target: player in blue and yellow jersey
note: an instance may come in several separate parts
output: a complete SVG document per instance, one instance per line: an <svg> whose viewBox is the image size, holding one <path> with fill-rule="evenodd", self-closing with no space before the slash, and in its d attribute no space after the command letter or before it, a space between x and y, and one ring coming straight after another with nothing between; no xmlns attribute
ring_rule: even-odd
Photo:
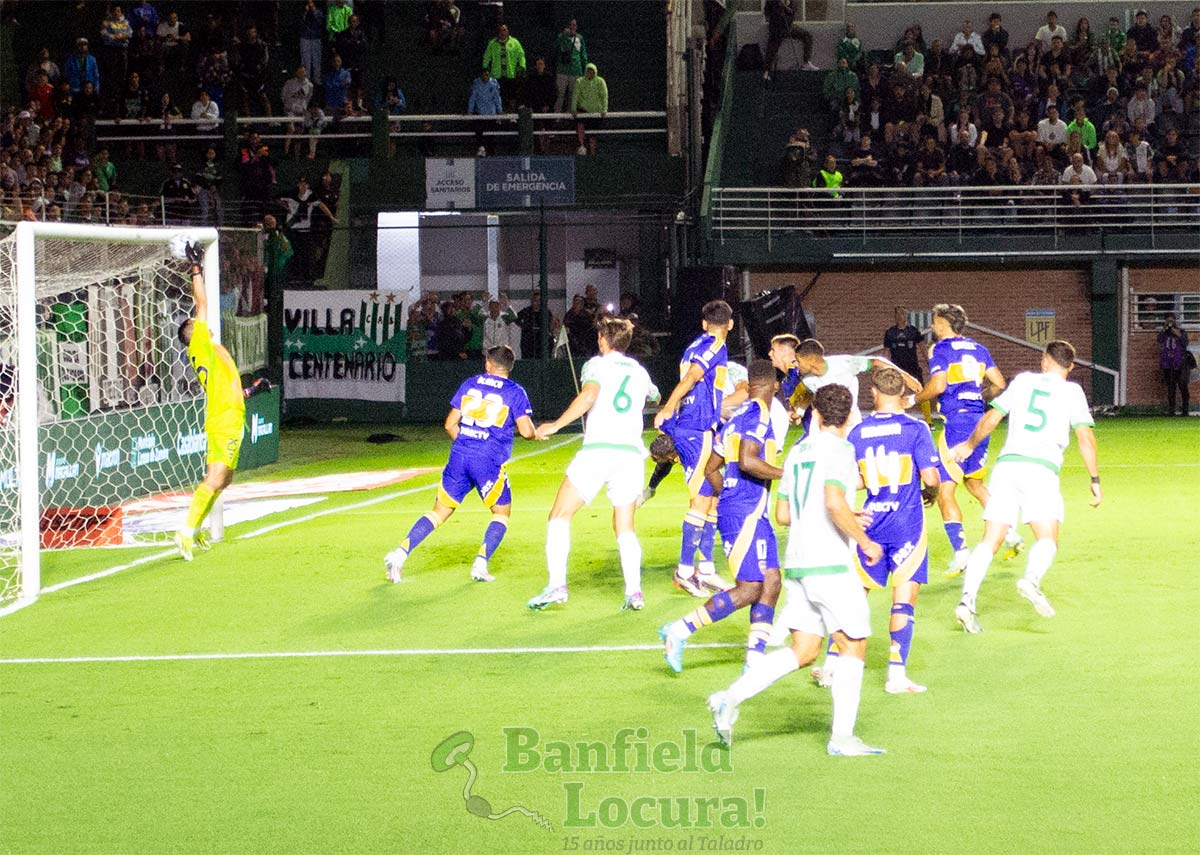
<svg viewBox="0 0 1200 855"><path fill-rule="evenodd" d="M404 562L423 540L451 516L472 488L493 513L471 571L471 579L488 583L495 579L488 569L488 562L506 534L511 508L511 491L506 469L512 450L514 430L527 440L535 437L531 405L524 389L508 377L514 363L514 353L508 346L490 348L485 355L485 372L463 382L451 399L451 408L444 425L453 442L433 509L415 522L400 545L385 557L387 579L399 583Z"/></svg>
<svg viewBox="0 0 1200 855"><path fill-rule="evenodd" d="M194 303L193 317L182 323L177 336L187 348L188 358L204 391L206 399L205 430L207 438L206 477L195 490L183 527L175 535L176 547L185 560L192 561L194 548L208 549L209 543L200 527L220 494L231 482L237 466L245 422L245 398L238 369L228 351L213 339L206 320L208 310L202 269L203 247L189 242L184 251L189 262Z"/></svg>
<svg viewBox="0 0 1200 855"><path fill-rule="evenodd" d="M949 449L969 438L985 412L987 399L1005 388L1006 382L985 346L962 335L969 321L962 306L942 303L934 306L932 312L932 329L936 339L929 358L930 379L916 399L918 403L938 399L945 424L938 441L940 457L939 472L941 479L938 501L947 537L954 553L945 575L954 576L963 573L969 553L963 529L963 514L956 497L956 487L960 482L985 507L989 493L985 484L988 441L982 442L967 460L958 465L948 453ZM1020 550L1020 537L1007 541L1012 555Z"/></svg>
<svg viewBox="0 0 1200 855"><path fill-rule="evenodd" d="M872 516L865 533L883 548L883 559L870 565L860 551L858 569L866 590L893 587L890 627L891 642L885 690L892 694L924 692L926 688L907 678L906 666L914 632L914 610L920 586L928 583L928 543L924 520L924 501L933 502L939 482L939 458L927 423L904 412L905 381L898 370L882 367L872 372L871 381L875 410L849 433L867 496L862 511Z"/></svg>
<svg viewBox="0 0 1200 855"><path fill-rule="evenodd" d="M771 419L771 402L778 389L774 366L764 359L750 365L748 378L750 399L734 414L720 433L719 446L707 464L708 478L717 478L724 463L724 474L718 507L718 526L736 583L731 590L718 592L701 607L660 629L666 659L673 671L681 672L683 649L688 638L699 628L720 620L749 604L751 628L747 644L747 664L764 654L774 618L774 610L781 588L777 542L768 514L771 481L783 475L775 462L776 451Z"/></svg>
<svg viewBox="0 0 1200 855"><path fill-rule="evenodd" d="M704 537L705 526L716 527L715 492L705 475L708 460L712 452L716 429L721 416L727 360L726 338L733 326L732 309L724 300L713 300L702 308L703 333L686 348L680 363L680 380L654 419L654 426L672 437L678 458L683 467L689 494L689 508L684 518L679 564L674 578L675 584L695 596L704 597L715 591L728 590L731 586L716 574L710 550L697 567L696 558L702 540L711 543L713 539Z"/></svg>

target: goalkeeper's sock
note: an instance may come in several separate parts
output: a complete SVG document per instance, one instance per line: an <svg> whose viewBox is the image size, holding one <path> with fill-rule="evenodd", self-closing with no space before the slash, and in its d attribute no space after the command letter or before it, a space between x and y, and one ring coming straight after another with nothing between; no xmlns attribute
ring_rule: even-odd
<svg viewBox="0 0 1200 855"><path fill-rule="evenodd" d="M712 565L717 527L717 515L714 509L706 515L699 545L699 563Z"/></svg>
<svg viewBox="0 0 1200 855"><path fill-rule="evenodd" d="M406 554L410 554L419 546L421 542L440 526L442 522L436 514L430 512L425 514L416 521L410 529L405 539L401 542L400 547Z"/></svg>
<svg viewBox="0 0 1200 855"><path fill-rule="evenodd" d="M185 521L184 530L192 537L197 531L211 508L217 494L207 483L201 482L196 488Z"/></svg>
<svg viewBox="0 0 1200 855"><path fill-rule="evenodd" d="M648 482L648 489L655 490L672 470L674 464L669 462L658 462Z"/></svg>
<svg viewBox="0 0 1200 855"><path fill-rule="evenodd" d="M485 531L482 543L477 556L489 561L506 534L508 525L508 518L498 514L493 514L491 521Z"/></svg>
<svg viewBox="0 0 1200 855"><path fill-rule="evenodd" d="M966 544L962 521L945 521L944 526L945 532L953 551L958 552L965 548Z"/></svg>
<svg viewBox="0 0 1200 855"><path fill-rule="evenodd" d="M679 566L684 567L693 567L696 553L699 547L705 523L704 514L690 509L685 515L682 525L682 534Z"/></svg>

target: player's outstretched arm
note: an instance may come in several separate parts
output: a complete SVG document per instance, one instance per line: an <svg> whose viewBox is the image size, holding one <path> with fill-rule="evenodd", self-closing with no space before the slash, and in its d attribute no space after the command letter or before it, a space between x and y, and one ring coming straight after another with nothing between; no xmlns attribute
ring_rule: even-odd
<svg viewBox="0 0 1200 855"><path fill-rule="evenodd" d="M186 257L190 263L190 271L194 305L193 318L202 321L207 319L207 298L204 283L202 262L203 264L204 249L199 244L188 242L185 248Z"/></svg>
<svg viewBox="0 0 1200 855"><path fill-rule="evenodd" d="M944 371L940 371L931 375L930 379L923 388L919 389L916 395L915 402L920 403L927 401L931 401L939 397L946 390L947 384L947 379Z"/></svg>
<svg viewBox="0 0 1200 855"><path fill-rule="evenodd" d="M531 418L528 416L522 416L516 420L516 426L519 434L526 440L532 440L536 439L536 430Z"/></svg>
<svg viewBox="0 0 1200 855"><path fill-rule="evenodd" d="M1079 448L1080 454L1090 477L1092 498L1090 504L1093 508L1100 505L1103 497L1098 472L1097 447L1093 429L1088 425L1080 425L1075 428L1075 433Z"/></svg>
<svg viewBox="0 0 1200 855"><path fill-rule="evenodd" d="M703 377L705 369L700 364L692 362L682 379L678 382L668 399L661 407L654 420L654 428L658 428L674 414L680 402Z"/></svg>
<svg viewBox="0 0 1200 855"><path fill-rule="evenodd" d="M893 368L900 372L908 389L915 394L920 394L923 390L922 384L916 377L905 371L889 359L877 356L870 357L870 367L888 367Z"/></svg>
<svg viewBox="0 0 1200 855"><path fill-rule="evenodd" d="M445 420L444 425L445 430L452 440L456 440L460 430L461 412L459 408L451 408Z"/></svg>
<svg viewBox="0 0 1200 855"><path fill-rule="evenodd" d="M831 519L839 531L856 542L868 559L868 564L875 564L882 556L881 547L867 536L857 516L846 500L845 492L837 484L827 483L825 487L825 505Z"/></svg>
<svg viewBox="0 0 1200 855"><path fill-rule="evenodd" d="M940 475L937 467L929 467L920 470L922 486L922 500L925 507L930 507L935 503L937 496L940 483Z"/></svg>
<svg viewBox="0 0 1200 855"><path fill-rule="evenodd" d="M991 408L979 422L970 437L965 441L955 446L951 451L951 457L957 462L963 462L984 439L988 437L1005 417L1004 413L998 409Z"/></svg>
<svg viewBox="0 0 1200 855"><path fill-rule="evenodd" d="M563 428L580 418L588 412L594 404L599 394L599 384L592 382L585 384L580 392L560 417L556 420L539 426L536 431L536 438L545 439L555 434Z"/></svg>

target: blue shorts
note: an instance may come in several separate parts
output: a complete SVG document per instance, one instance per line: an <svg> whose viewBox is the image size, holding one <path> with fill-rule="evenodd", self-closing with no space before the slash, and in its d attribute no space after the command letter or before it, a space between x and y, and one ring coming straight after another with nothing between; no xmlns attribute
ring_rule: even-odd
<svg viewBox="0 0 1200 855"><path fill-rule="evenodd" d="M939 475L943 482L951 481L961 484L965 478L982 479L986 474L986 464L990 438L985 439L966 460L959 464L950 459L950 449L969 438L984 414L980 412L946 413L944 426L938 437L937 444L939 456Z"/></svg>
<svg viewBox="0 0 1200 855"><path fill-rule="evenodd" d="M880 560L872 565L867 563L861 548L856 547L858 571L865 588L884 588L890 583L894 587L904 582L911 581L924 585L928 583L928 545L926 533L923 531L915 543L910 539L899 543L881 542L883 554Z"/></svg>
<svg viewBox="0 0 1200 855"><path fill-rule="evenodd" d="M438 502L451 508L457 508L472 489L477 492L486 507L490 507L511 504L511 492L505 462L498 463L484 456L452 451L442 475L442 481L438 493Z"/></svg>
<svg viewBox="0 0 1200 855"><path fill-rule="evenodd" d="M753 582L763 582L767 570L780 568L776 536L771 523L755 508L749 516L734 514L718 515L718 526L722 539L724 551L738 581Z"/></svg>
<svg viewBox="0 0 1200 855"><path fill-rule="evenodd" d="M714 441L713 431L701 431L679 428L674 428L670 432L680 462L683 467L690 499L699 496L710 497L714 495L712 486L705 477L705 470L712 453Z"/></svg>

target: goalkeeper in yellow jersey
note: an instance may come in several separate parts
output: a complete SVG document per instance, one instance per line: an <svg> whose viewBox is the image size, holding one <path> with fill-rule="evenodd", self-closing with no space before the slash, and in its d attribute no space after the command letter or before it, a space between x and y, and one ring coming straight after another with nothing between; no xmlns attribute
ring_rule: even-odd
<svg viewBox="0 0 1200 855"><path fill-rule="evenodd" d="M206 395L205 431L207 436L207 466L205 479L197 486L183 527L175 535L175 542L183 560L192 561L194 548L208 549L208 538L200 529L220 492L230 484L237 465L244 430L245 402L239 371L226 348L213 341L207 322L207 302L201 263L204 248L190 242L185 249L189 261L194 303L193 316L182 323L178 333L180 341L186 346L189 360Z"/></svg>

